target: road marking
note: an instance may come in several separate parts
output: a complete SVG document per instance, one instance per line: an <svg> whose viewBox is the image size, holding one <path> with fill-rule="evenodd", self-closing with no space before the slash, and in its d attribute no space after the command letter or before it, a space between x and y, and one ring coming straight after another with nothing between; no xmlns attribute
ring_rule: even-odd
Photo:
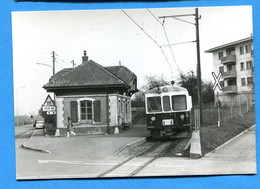
<svg viewBox="0 0 260 189"><path fill-rule="evenodd" d="M114 166L118 164L119 163L107 163L103 162L105 163L96 162L92 163L79 161L74 161L58 160L38 160L39 165L40 164L55 163L71 164L86 165L107 165Z"/></svg>

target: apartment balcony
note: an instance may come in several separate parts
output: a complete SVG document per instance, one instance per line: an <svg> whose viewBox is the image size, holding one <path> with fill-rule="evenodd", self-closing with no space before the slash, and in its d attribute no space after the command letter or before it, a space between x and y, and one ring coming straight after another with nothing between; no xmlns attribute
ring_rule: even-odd
<svg viewBox="0 0 260 189"><path fill-rule="evenodd" d="M222 72L222 78L224 79L233 78L237 77L237 73L236 70L230 70L232 71Z"/></svg>
<svg viewBox="0 0 260 189"><path fill-rule="evenodd" d="M231 86L223 87L222 89L224 93L237 93L237 87L238 86L235 85Z"/></svg>
<svg viewBox="0 0 260 189"><path fill-rule="evenodd" d="M229 55L225 57L222 57L221 60L222 65L223 64L236 63L236 55Z"/></svg>

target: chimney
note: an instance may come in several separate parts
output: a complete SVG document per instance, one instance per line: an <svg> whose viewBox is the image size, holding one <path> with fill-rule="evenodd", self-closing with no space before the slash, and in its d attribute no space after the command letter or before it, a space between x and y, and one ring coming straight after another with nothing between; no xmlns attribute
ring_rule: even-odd
<svg viewBox="0 0 260 189"><path fill-rule="evenodd" d="M88 56L86 54L86 50L84 50L84 54L82 58L82 63L87 63L88 61Z"/></svg>

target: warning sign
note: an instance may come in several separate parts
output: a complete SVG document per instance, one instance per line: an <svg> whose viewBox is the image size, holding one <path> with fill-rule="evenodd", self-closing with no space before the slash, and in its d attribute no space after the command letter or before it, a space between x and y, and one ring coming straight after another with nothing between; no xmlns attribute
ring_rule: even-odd
<svg viewBox="0 0 260 189"><path fill-rule="evenodd" d="M48 95L43 105L42 106L42 111L46 111L47 113L47 115L52 115L56 114L56 107L54 102L51 98L50 95Z"/></svg>

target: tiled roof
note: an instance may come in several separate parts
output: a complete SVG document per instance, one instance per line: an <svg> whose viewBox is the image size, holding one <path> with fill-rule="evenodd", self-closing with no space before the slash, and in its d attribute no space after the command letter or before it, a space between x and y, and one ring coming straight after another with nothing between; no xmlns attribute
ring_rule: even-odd
<svg viewBox="0 0 260 189"><path fill-rule="evenodd" d="M126 68L119 69L115 67L108 67L106 68L95 62L91 60L89 62L83 63L75 68L67 68L60 71L50 78L50 81L45 85L44 86L45 89L49 88L72 87L95 87L108 85L111 86L119 85L122 86L129 87L130 76L133 74L134 75L131 71ZM118 69L119 71L116 70ZM123 73L120 72L122 71Z"/></svg>
<svg viewBox="0 0 260 189"><path fill-rule="evenodd" d="M108 66L110 67L105 67L106 69L118 77L126 83L128 84L133 81L133 78L137 76L134 73L124 66Z"/></svg>

